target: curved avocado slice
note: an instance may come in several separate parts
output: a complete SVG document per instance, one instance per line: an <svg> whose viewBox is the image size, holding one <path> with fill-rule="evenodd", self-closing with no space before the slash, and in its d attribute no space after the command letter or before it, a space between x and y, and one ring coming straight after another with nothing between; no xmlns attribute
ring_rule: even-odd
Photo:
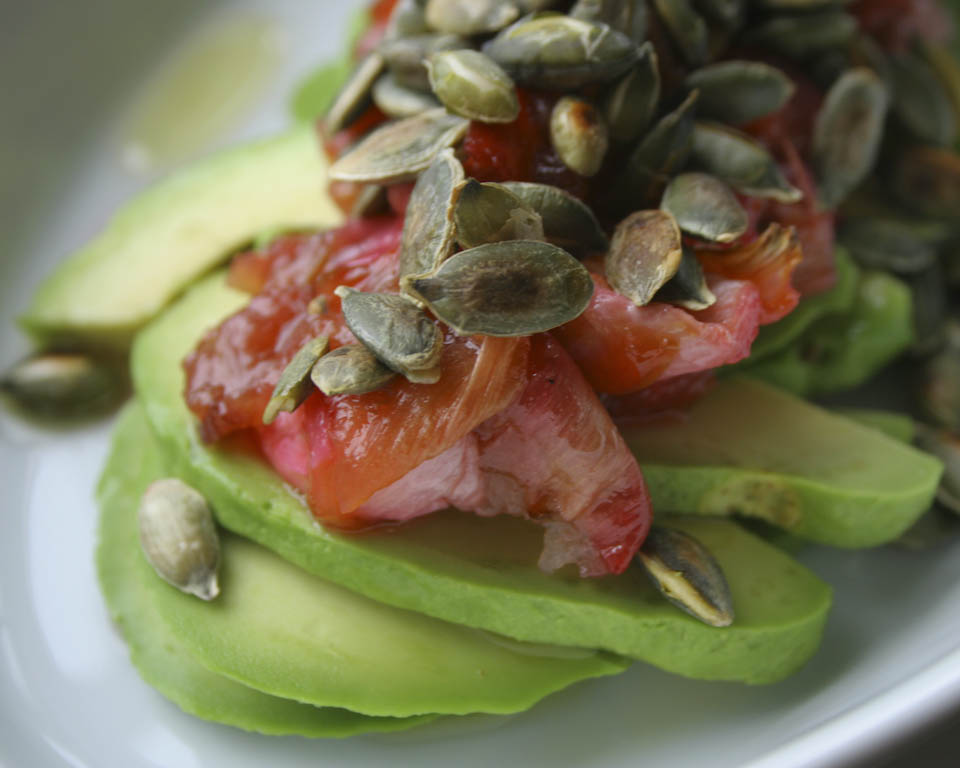
<svg viewBox="0 0 960 768"><path fill-rule="evenodd" d="M299 229L335 224L341 217L324 193L325 163L311 127L304 127L279 137L246 145L210 157L172 175L124 205L99 235L57 268L39 287L20 322L41 344L123 351L130 343L133 334L187 286L267 228Z"/></svg>
<svg viewBox="0 0 960 768"><path fill-rule="evenodd" d="M296 734L312 737L345 737L367 732L387 732L409 728L433 720L432 715L407 718L371 717L336 708L320 708L260 692L210 671L197 661L187 646L167 627L153 604L145 584L158 579L141 556L135 514L141 495L149 483L165 475L159 453L139 406L130 406L120 417L109 457L98 488L98 500L102 510L97 555L98 576L111 616L119 625L130 650L132 660L144 680L191 715L241 728L269 734Z"/></svg>
<svg viewBox="0 0 960 768"><path fill-rule="evenodd" d="M938 460L874 429L821 408L758 381L738 377L725 380L690 409L684 421L624 429L624 436L641 464L657 510L706 515L739 514L763 518L798 536L839 547L864 547L887 543L908 528L931 505L943 466Z"/></svg>
<svg viewBox="0 0 960 768"><path fill-rule="evenodd" d="M731 585L737 618L733 626L721 629L706 626L668 604L638 571L602 579L582 580L571 574L546 575L535 566L543 538L539 528L516 518L484 518L456 513L431 515L399 528L353 536L328 531L316 523L303 504L258 457L202 444L182 397L184 382L180 361L203 332L243 304L246 297L225 287L222 278L213 277L199 284L139 336L131 354L134 382L150 423L172 468L211 500L222 525L263 544L299 567L380 601L451 621L532 642L606 649L688 676L759 683L777 680L797 669L816 649L830 603L830 588L790 557L727 521L695 519L682 524L716 554Z"/></svg>

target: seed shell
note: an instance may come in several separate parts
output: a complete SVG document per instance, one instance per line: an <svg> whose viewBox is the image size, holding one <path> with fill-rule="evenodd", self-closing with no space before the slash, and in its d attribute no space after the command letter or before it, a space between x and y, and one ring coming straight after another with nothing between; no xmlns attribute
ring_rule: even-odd
<svg viewBox="0 0 960 768"><path fill-rule="evenodd" d="M311 379L316 387L328 396L364 394L379 389L391 381L397 374L378 360L376 356L363 344L350 344L339 347L320 358L311 371Z"/></svg>
<svg viewBox="0 0 960 768"><path fill-rule="evenodd" d="M682 244L680 230L674 217L666 211L649 210L635 212L617 225L605 261L606 276L611 286L638 306L646 305L660 289L676 274L682 260Z"/></svg>
<svg viewBox="0 0 960 768"><path fill-rule="evenodd" d="M682 231L714 242L729 243L743 235L749 223L748 214L729 187L722 181L711 175L702 173L684 173L673 178L666 188L661 205L662 209L672 214Z"/></svg>
<svg viewBox="0 0 960 768"><path fill-rule="evenodd" d="M566 166L582 176L592 177L599 171L605 157L609 144L609 139L606 125L601 115L592 104L582 99L565 96L557 101L552 111L549 126L552 146Z"/></svg>
<svg viewBox="0 0 960 768"><path fill-rule="evenodd" d="M430 86L426 62L432 54L442 51L467 49L472 46L468 40L458 35L442 34L423 34L383 41L378 49L391 73L399 84L405 87L430 93Z"/></svg>
<svg viewBox="0 0 960 768"><path fill-rule="evenodd" d="M388 20L384 35L384 40L392 40L430 33L421 0L398 0Z"/></svg>
<svg viewBox="0 0 960 768"><path fill-rule="evenodd" d="M324 118L323 124L325 132L330 135L341 130L351 123L370 103L373 85L384 70L385 59L377 52L372 52L364 58L355 69L335 97Z"/></svg>
<svg viewBox="0 0 960 768"><path fill-rule="evenodd" d="M702 66L708 60L709 54L707 25L703 18L694 8L689 0L654 0L653 3L670 36L676 44L686 62L693 67Z"/></svg>
<svg viewBox="0 0 960 768"><path fill-rule="evenodd" d="M610 137L616 141L627 142L637 140L647 127L655 114L660 98L661 84L658 66L658 60L652 43L647 42L642 45L639 52L639 59L635 67L609 91L604 104L604 113L608 126Z"/></svg>
<svg viewBox="0 0 960 768"><path fill-rule="evenodd" d="M430 85L436 95L449 111L466 118L489 123L502 123L514 121L519 113L519 102L513 80L496 62L478 51L470 50L436 52L427 61Z"/></svg>
<svg viewBox="0 0 960 768"><path fill-rule="evenodd" d="M544 240L543 226L540 216L505 186L497 183L480 183L471 179L461 188L453 213L457 242L464 248L472 248L489 243L510 240Z"/></svg>
<svg viewBox="0 0 960 768"><path fill-rule="evenodd" d="M702 266L693 250L684 245L681 262L675 274L653 297L653 301L660 301L677 305L692 311L701 311L710 307L716 302L716 297L709 287Z"/></svg>
<svg viewBox="0 0 960 768"><path fill-rule="evenodd" d="M380 110L390 117L397 118L404 118L413 116L440 106L438 100L429 94L400 85L391 73L385 73L375 83L372 90L373 101Z"/></svg>
<svg viewBox="0 0 960 768"><path fill-rule="evenodd" d="M688 89L697 89L701 92L697 111L701 116L736 125L743 124L777 111L789 101L795 90L792 80L780 70L768 64L752 61L730 60L709 65L693 72L687 77L685 84Z"/></svg>
<svg viewBox="0 0 960 768"><path fill-rule="evenodd" d="M327 336L318 336L302 346L284 369L273 391L271 398L263 412L262 420L265 425L270 425L281 411L292 412L313 392L309 376L312 367L328 348L329 340Z"/></svg>
<svg viewBox="0 0 960 768"><path fill-rule="evenodd" d="M431 27L439 31L468 37L496 32L516 20L520 14L520 10L516 4L507 0L427 0L425 9L426 19Z"/></svg>
<svg viewBox="0 0 960 768"><path fill-rule="evenodd" d="M0 377L0 393L5 394L28 414L44 418L68 418L102 413L115 404L123 393L119 379L106 366L82 354L47 353L24 359Z"/></svg>
<svg viewBox="0 0 960 768"><path fill-rule="evenodd" d="M648 15L646 0L577 0L569 12L569 16L586 21L603 23L625 34L639 44L647 40Z"/></svg>
<svg viewBox="0 0 960 768"><path fill-rule="evenodd" d="M587 307L593 292L593 282L587 270L566 251L547 243L536 241L509 241L485 245L459 252L446 261L433 276L412 281L412 288L436 316L461 335L522 336L549 330L573 319Z"/></svg>
<svg viewBox="0 0 960 768"><path fill-rule="evenodd" d="M586 253L606 250L608 246L607 237L590 207L563 189L550 185L526 182L505 182L501 185L517 196L527 206L537 213L541 218L544 234L547 240L560 247L571 252Z"/></svg>

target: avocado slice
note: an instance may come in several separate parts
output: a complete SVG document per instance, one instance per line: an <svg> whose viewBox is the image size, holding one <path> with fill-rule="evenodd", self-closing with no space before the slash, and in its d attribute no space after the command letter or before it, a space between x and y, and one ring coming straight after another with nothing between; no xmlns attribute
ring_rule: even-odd
<svg viewBox="0 0 960 768"><path fill-rule="evenodd" d="M740 514L762 518L800 537L840 547L865 547L883 544L899 536L931 505L943 466L938 460L876 430L813 405L759 381L738 377L724 380L702 400L693 405L683 421L624 429L623 435L637 457L649 485L656 510L711 515Z"/></svg>
<svg viewBox="0 0 960 768"><path fill-rule="evenodd" d="M327 707L321 708L266 694L210 671L197 661L188 647L167 627L150 598L150 585L159 581L141 555L135 513L141 495L149 483L165 475L160 455L139 406L131 405L119 417L110 453L97 491L101 512L97 558L98 579L112 617L121 628L135 666L144 680L191 715L248 730L271 734L297 734L312 737L346 737L365 732L389 732L413 727L435 719L428 715L408 718L370 717L342 709Z"/></svg>
<svg viewBox="0 0 960 768"><path fill-rule="evenodd" d="M281 136L225 151L171 175L124 205L99 235L55 270L38 288L20 323L43 346L121 351L128 347L134 333L184 288L267 228L310 228L335 224L341 217L324 192L325 164L312 128L306 126Z"/></svg>
<svg viewBox="0 0 960 768"><path fill-rule="evenodd" d="M428 615L531 642L605 649L687 676L758 683L779 680L798 668L816 650L830 602L831 589L793 559L728 521L699 519L676 522L701 540L719 559L732 589L737 618L733 626L721 629L706 626L667 603L638 571L602 579L582 580L570 573L544 574L535 566L543 538L540 528L515 518L484 518L453 512L428 516L396 529L351 536L329 531L317 524L303 504L259 457L203 444L182 397L184 380L180 362L203 332L243 304L245 296L226 287L220 275L200 283L139 335L131 355L135 386L153 430L174 472L208 496L222 525L260 543L301 568L380 601Z"/></svg>

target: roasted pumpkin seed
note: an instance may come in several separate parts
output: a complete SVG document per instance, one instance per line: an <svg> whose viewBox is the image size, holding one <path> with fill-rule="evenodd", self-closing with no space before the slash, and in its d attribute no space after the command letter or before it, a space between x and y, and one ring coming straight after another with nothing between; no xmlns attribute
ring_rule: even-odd
<svg viewBox="0 0 960 768"><path fill-rule="evenodd" d="M708 59L709 53L707 24L703 18L694 8L690 0L653 0L653 5L672 39L677 46L687 64L695 67L702 66Z"/></svg>
<svg viewBox="0 0 960 768"><path fill-rule="evenodd" d="M704 117L737 125L749 122L777 111L789 101L795 90L792 80L780 70L768 64L754 61L730 60L707 66L692 72L685 81L687 88L699 90L698 114Z"/></svg>
<svg viewBox="0 0 960 768"><path fill-rule="evenodd" d="M508 240L544 240L543 225L539 215L528 206L515 194L503 185L495 183L479 183L471 178L461 189L453 211L456 241L464 248L473 248L484 244Z"/></svg>
<svg viewBox="0 0 960 768"><path fill-rule="evenodd" d="M862 67L848 70L831 86L815 122L812 151L812 160L818 183L818 190L821 203L828 208L835 208L867 176L875 164L882 137L888 101L886 89L879 77L871 70Z"/></svg>
<svg viewBox="0 0 960 768"><path fill-rule="evenodd" d="M411 287L435 315L460 335L521 336L549 330L572 320L588 306L593 290L593 282L587 270L567 252L551 244L535 241L509 241L485 245L459 252L445 262L434 275L412 281Z"/></svg>
<svg viewBox="0 0 960 768"><path fill-rule="evenodd" d="M732 597L721 567L711 553L694 537L675 529L655 525L651 529L637 557L656 587L668 601L692 616L712 626L721 627L729 626L735 620Z"/></svg>
<svg viewBox="0 0 960 768"><path fill-rule="evenodd" d="M309 376L311 369L318 359L327 351L329 340L327 336L318 336L303 345L284 369L273 391L271 398L263 412L262 420L265 425L271 424L280 411L293 412L313 391Z"/></svg>
<svg viewBox="0 0 960 768"><path fill-rule="evenodd" d="M84 355L63 353L45 353L20 361L0 377L0 392L8 397L28 415L44 418L71 418L101 414L117 404L123 393L120 378L106 365Z"/></svg>
<svg viewBox="0 0 960 768"><path fill-rule="evenodd" d="M570 252L585 253L607 250L608 244L607 237L589 206L561 188L549 185L524 182L505 182L502 186L514 194L527 206L540 216L545 239Z"/></svg>
<svg viewBox="0 0 960 768"><path fill-rule="evenodd" d="M888 59L893 88L892 111L907 129L920 141L945 147L953 144L957 134L957 122L952 103L944 86L926 61L914 53L892 54Z"/></svg>
<svg viewBox="0 0 960 768"><path fill-rule="evenodd" d="M139 536L142 550L147 560L159 576L177 589L205 600L213 600L219 593L217 573L220 557L219 539L211 510L205 498L197 491L176 478L165 478L154 482L147 489L141 499L138 510Z"/></svg>
<svg viewBox="0 0 960 768"><path fill-rule="evenodd" d="M478 51L468 50L438 52L432 55L427 63L430 84L435 94L450 112L471 119L489 123L501 123L514 121L519 113L519 103L514 83L504 70L491 59Z"/></svg>
<svg viewBox="0 0 960 768"><path fill-rule="evenodd" d="M603 23L625 34L639 44L644 42L647 37L647 9L646 0L578 0L574 4L569 13L571 17L587 21Z"/></svg>
<svg viewBox="0 0 960 768"><path fill-rule="evenodd" d="M384 34L384 40L390 40L426 34L430 32L424 13L423 4L420 0L398 0L388 20Z"/></svg>
<svg viewBox="0 0 960 768"><path fill-rule="evenodd" d="M347 181L386 183L411 179L429 166L438 153L458 142L466 132L469 122L463 118L450 114L442 107L380 127L368 135L329 168L328 174L331 179Z"/></svg>
<svg viewBox="0 0 960 768"><path fill-rule="evenodd" d="M523 19L504 30L483 46L483 51L507 71L515 81L523 85L568 91L593 83L610 81L629 70L636 62L639 55L637 46L629 37L605 25L556 14Z"/></svg>
<svg viewBox="0 0 960 768"><path fill-rule="evenodd" d="M441 32L461 35L467 37L496 32L516 20L520 14L519 6L508 0L427 0L425 8L426 20L431 27Z"/></svg>
<svg viewBox="0 0 960 768"><path fill-rule="evenodd" d="M375 83L372 90L373 101L380 110L390 117L397 118L403 118L410 117L440 106L440 102L430 94L401 86L391 73L385 73Z"/></svg>
<svg viewBox="0 0 960 768"><path fill-rule="evenodd" d="M709 287L702 267L694 251L685 245L680 264L675 274L654 296L652 300L675 304L691 311L700 311L708 308L716 302L716 297Z"/></svg>
<svg viewBox="0 0 960 768"><path fill-rule="evenodd" d="M552 111L549 125L551 143L557 154L567 167L581 175L589 177L594 175L599 171L607 152L609 141L606 125L601 115L591 103L574 97L565 96L557 101Z"/></svg>
<svg viewBox="0 0 960 768"><path fill-rule="evenodd" d="M391 381L397 374L378 360L376 356L363 344L349 344L338 348L321 357L311 370L311 380L320 391L329 396L363 394L379 389Z"/></svg>
<svg viewBox="0 0 960 768"><path fill-rule="evenodd" d="M350 124L370 104L373 85L384 71L385 60L378 52L372 52L364 58L351 74L335 97L323 120L324 131L329 135L336 133Z"/></svg>
<svg viewBox="0 0 960 768"><path fill-rule="evenodd" d="M623 79L614 86L607 96L604 103L604 114L607 121L610 136L614 141L627 142L637 140L647 127L655 114L660 98L661 85L657 57L652 43L647 42L641 46L637 64Z"/></svg>
<svg viewBox="0 0 960 768"><path fill-rule="evenodd" d="M666 188L661 204L662 209L672 214L682 231L714 242L729 243L743 235L749 223L748 214L729 187L719 179L706 173L684 173L673 178Z"/></svg>
<svg viewBox="0 0 960 768"><path fill-rule="evenodd" d="M682 244L680 230L674 217L668 212L658 210L637 211L618 224L611 240L610 248L605 259L605 270L607 279L613 288L639 306L649 303L655 294L678 272L682 258Z"/></svg>
<svg viewBox="0 0 960 768"><path fill-rule="evenodd" d="M847 46L859 29L858 21L849 14L832 8L810 13L775 16L764 22L748 27L740 37L743 44L751 46L756 45L792 59L804 59Z"/></svg>
<svg viewBox="0 0 960 768"><path fill-rule="evenodd" d="M399 84L405 87L430 93L430 86L426 62L433 53L452 50L468 49L472 46L467 39L456 35L444 34L425 34L383 41L377 49L383 57L387 66Z"/></svg>
<svg viewBox="0 0 960 768"><path fill-rule="evenodd" d="M362 292L346 286L338 286L334 292L341 298L344 318L351 331L383 364L415 383L435 383L439 378L439 363L443 345L443 334L434 322L410 300L398 294Z"/></svg>

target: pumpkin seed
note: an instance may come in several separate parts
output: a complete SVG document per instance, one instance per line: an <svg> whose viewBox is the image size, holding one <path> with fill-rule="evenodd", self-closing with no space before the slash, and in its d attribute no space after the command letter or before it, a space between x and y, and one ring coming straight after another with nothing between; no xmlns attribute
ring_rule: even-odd
<svg viewBox="0 0 960 768"><path fill-rule="evenodd" d="M610 137L616 141L629 142L638 138L647 127L655 114L660 97L661 84L658 66L658 60L652 43L647 42L640 47L638 63L621 81L616 84L607 96L604 105L604 115L607 121Z"/></svg>
<svg viewBox="0 0 960 768"><path fill-rule="evenodd" d="M446 261L433 276L412 280L412 288L436 316L461 335L522 336L549 330L576 318L588 306L593 290L592 279L586 269L567 252L551 244L535 241L509 241L485 245L459 252Z"/></svg>
<svg viewBox="0 0 960 768"><path fill-rule="evenodd" d="M706 117L733 124L743 124L777 111L789 101L795 90L792 80L780 70L765 63L752 61L729 60L704 67L693 72L686 79L686 88L700 90L698 113Z"/></svg>
<svg viewBox="0 0 960 768"><path fill-rule="evenodd" d="M320 358L311 370L311 378L315 386L326 395L355 395L368 393L384 386L395 377L396 373L380 362L374 354L363 344L350 344L339 347Z"/></svg>
<svg viewBox="0 0 960 768"><path fill-rule="evenodd" d="M439 362L443 346L443 334L437 326L421 309L408 299L397 294L362 292L346 286L338 286L334 291L342 300L344 319L352 332L383 364L415 383L434 383L440 379Z"/></svg>
<svg viewBox="0 0 960 768"><path fill-rule="evenodd" d="M605 259L605 270L607 279L613 288L639 306L649 303L653 297L678 271L682 258L682 244L680 230L676 221L670 213L658 210L637 211L619 223L614 232L609 250Z"/></svg>
<svg viewBox="0 0 960 768"><path fill-rule="evenodd" d="M920 214L947 221L955 221L960 205L960 157L955 152L937 147L913 146L905 150L895 163L892 187L898 199L908 208Z"/></svg>
<svg viewBox="0 0 960 768"><path fill-rule="evenodd" d="M684 60L690 65L695 67L702 66L708 59L709 53L707 25L703 18L694 8L689 0L653 0L653 4L668 33L678 48Z"/></svg>
<svg viewBox="0 0 960 768"><path fill-rule="evenodd" d="M390 15L384 33L384 40L391 40L419 35L427 34L431 31L426 20L424 10L420 0L399 0Z"/></svg>
<svg viewBox="0 0 960 768"><path fill-rule="evenodd" d="M516 20L520 16L520 11L516 4L507 0L427 0L425 10L427 23L433 28L441 32L456 34L468 37L496 32Z"/></svg>
<svg viewBox="0 0 960 768"><path fill-rule="evenodd" d="M450 114L442 107L380 127L368 135L330 166L328 173L329 177L336 180L385 183L411 179L430 165L436 155L444 149L457 143L463 136L469 124L464 118Z"/></svg>
<svg viewBox="0 0 960 768"><path fill-rule="evenodd" d="M557 101L551 113L550 124L550 135L552 146L566 166L580 175L589 177L594 175L599 171L605 157L609 142L606 124L598 111L587 101L569 96L565 96Z"/></svg>
<svg viewBox="0 0 960 768"><path fill-rule="evenodd" d="M943 462L944 469L936 496L938 502L954 514L960 514L960 438L950 430L933 428L922 423L916 423L915 443L920 449L935 456Z"/></svg>
<svg viewBox="0 0 960 768"><path fill-rule="evenodd" d="M788 16L776 16L766 21L749 27L741 36L741 42L746 45L762 47L792 59L804 59L847 46L859 29L858 21L850 14L837 10L827 9L822 11Z"/></svg>
<svg viewBox="0 0 960 768"><path fill-rule="evenodd" d="M293 412L313 391L309 377L311 368L326 351L330 340L325 336L318 336L304 344L298 351L282 372L269 401L263 412L262 420L265 425L271 424L280 411Z"/></svg>
<svg viewBox="0 0 960 768"><path fill-rule="evenodd" d="M154 570L162 579L183 592L194 595L204 600L211 600L219 594L217 573L220 557L219 540L211 510L205 498L197 491L176 478L166 478L154 482L147 489L141 499L138 510L139 536L143 553Z"/></svg>
<svg viewBox="0 0 960 768"><path fill-rule="evenodd" d="M527 206L540 216L545 238L554 244L571 252L582 252L605 251L608 246L607 237L589 206L563 189L551 185L523 182L505 182L502 186L514 194Z"/></svg>
<svg viewBox="0 0 960 768"><path fill-rule="evenodd" d="M636 63L639 55L637 46L629 37L605 25L556 14L523 19L504 30L483 46L483 51L508 72L516 82L524 85L568 91L593 83L610 81L624 73Z"/></svg>
<svg viewBox="0 0 960 768"><path fill-rule="evenodd" d="M955 432L960 432L960 323L952 318L945 325L945 343L942 349L925 362L921 376L919 401L924 413L937 425Z"/></svg>
<svg viewBox="0 0 960 768"><path fill-rule="evenodd" d="M542 240L544 236L543 226L539 215L525 204L518 196L502 185L495 183L479 183L471 178L461 189L453 213L457 241L463 248L473 248L484 244L508 240Z"/></svg>
<svg viewBox="0 0 960 768"><path fill-rule="evenodd" d="M330 136L347 126L367 108L371 100L371 92L374 84L384 70L385 60L378 52L372 52L364 58L351 74L335 97L323 120L324 131Z"/></svg>
<svg viewBox="0 0 960 768"><path fill-rule="evenodd" d="M889 270L901 274L913 274L929 268L936 261L939 246L950 234L934 223L905 219L897 219L874 217L857 217L844 220L838 234L839 240L859 263L868 268Z"/></svg>
<svg viewBox="0 0 960 768"><path fill-rule="evenodd" d="M694 537L675 529L654 525L637 555L639 561L657 588L667 600L687 613L703 622L716 627L730 626L734 619L732 597L721 567L709 551Z"/></svg>
<svg viewBox="0 0 960 768"><path fill-rule="evenodd" d="M875 164L882 136L888 101L886 89L880 78L871 70L860 67L845 72L831 87L815 122L812 150L812 158L821 204L833 209L866 177Z"/></svg>
<svg viewBox="0 0 960 768"><path fill-rule="evenodd" d="M684 173L673 178L666 188L660 207L673 215L682 231L714 242L729 243L743 235L749 223L748 214L729 187L722 181L713 176L703 173Z"/></svg>
<svg viewBox="0 0 960 768"><path fill-rule="evenodd" d="M454 246L454 235L453 212L464 178L463 168L451 149L440 152L426 171L419 176L410 197L405 216L399 256L399 269L400 277L430 273L451 254Z"/></svg>
<svg viewBox="0 0 960 768"><path fill-rule="evenodd" d="M84 355L61 353L45 353L21 361L0 377L0 393L4 394L28 415L44 418L71 418L101 414L117 404L123 394L123 387L119 377L106 365Z"/></svg>
<svg viewBox="0 0 960 768"><path fill-rule="evenodd" d="M452 50L468 49L472 46L469 41L457 35L441 34L425 34L384 41L378 49L391 73L399 84L405 87L430 93L430 85L426 62L434 53Z"/></svg>
<svg viewBox="0 0 960 768"><path fill-rule="evenodd" d="M463 117L489 123L513 122L519 114L519 103L514 83L504 70L491 59L478 51L462 50L434 53L427 62L430 86L449 111Z"/></svg>
<svg viewBox="0 0 960 768"><path fill-rule="evenodd" d="M625 34L639 44L643 43L647 37L647 9L646 0L577 0L569 12L569 16L586 21L603 23Z"/></svg>
<svg viewBox="0 0 960 768"><path fill-rule="evenodd" d="M410 117L440 106L440 102L431 95L418 90L407 88L399 84L391 73L386 73L377 80L372 89L372 98L377 107L387 115L394 118L403 118Z"/></svg>
<svg viewBox="0 0 960 768"><path fill-rule="evenodd" d="M741 26L746 10L746 0L694 0L695 7L707 18L727 28L735 28Z"/></svg>
<svg viewBox="0 0 960 768"><path fill-rule="evenodd" d="M691 311L699 311L707 309L716 302L716 297L709 287L702 267L692 248L684 246L679 267L674 275L654 296L652 300L675 304Z"/></svg>
<svg viewBox="0 0 960 768"><path fill-rule="evenodd" d="M953 107L947 92L930 66L918 55L911 53L889 55L888 60L893 86L893 112L910 132L920 141L945 147L953 144L957 134L957 123Z"/></svg>
<svg viewBox="0 0 960 768"><path fill-rule="evenodd" d="M745 134L718 123L698 122L693 129L692 148L692 164L721 179L745 195L772 199L788 203L798 202L803 196L802 191L794 187L787 181L773 157L764 145Z"/></svg>

